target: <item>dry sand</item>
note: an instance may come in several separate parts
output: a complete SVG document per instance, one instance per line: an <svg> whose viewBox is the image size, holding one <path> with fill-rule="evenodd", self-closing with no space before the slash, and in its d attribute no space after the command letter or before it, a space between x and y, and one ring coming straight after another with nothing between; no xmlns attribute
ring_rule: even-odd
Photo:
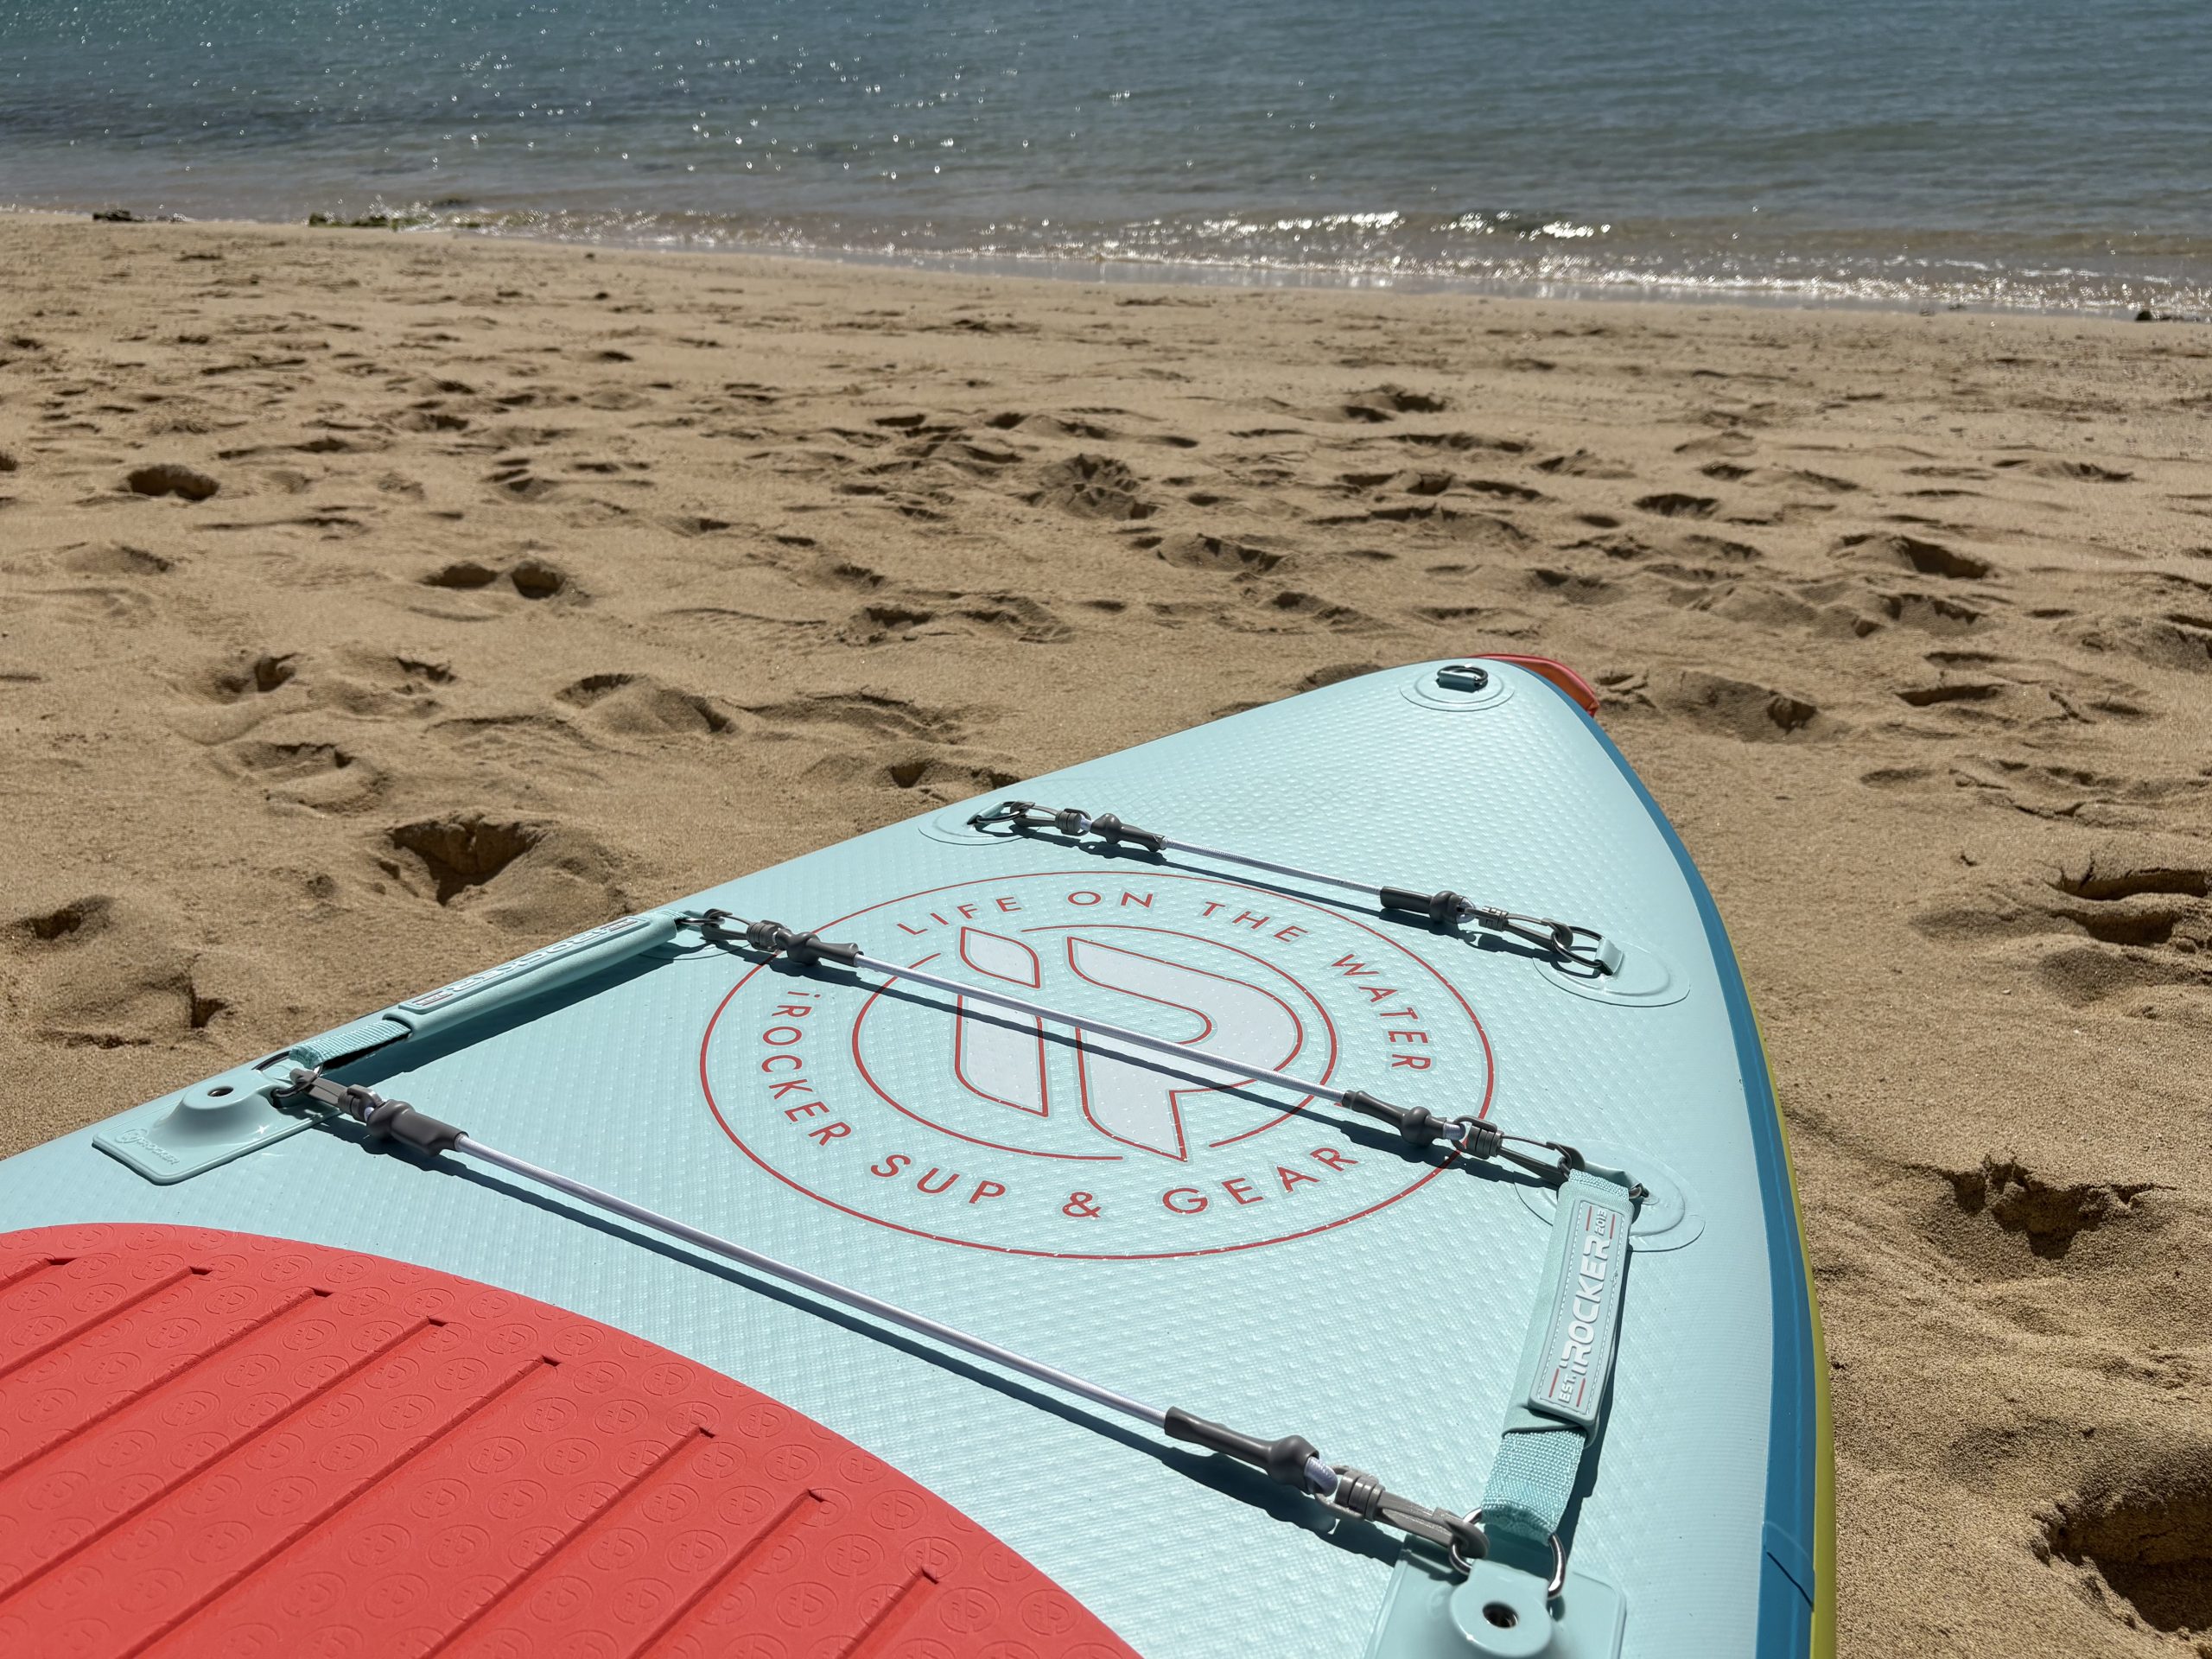
<svg viewBox="0 0 2212 1659"><path fill-rule="evenodd" d="M1491 648L1555 654L1599 679L1614 732L1694 849L1733 929L1789 1110L1834 1367L1847 1653L2212 1655L2212 1347L2208 1347L2208 1055L2212 1053L2212 328L2056 321L1077 285L329 232L112 226L0 219L0 1151L23 1147L290 1039L585 925L971 793L1374 666ZM133 493L133 474L168 466L219 486L203 500Z"/></svg>

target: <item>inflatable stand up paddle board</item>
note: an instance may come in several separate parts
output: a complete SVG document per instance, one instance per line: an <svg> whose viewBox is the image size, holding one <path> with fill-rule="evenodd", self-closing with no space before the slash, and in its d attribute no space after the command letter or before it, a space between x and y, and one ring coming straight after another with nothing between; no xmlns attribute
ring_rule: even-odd
<svg viewBox="0 0 2212 1659"><path fill-rule="evenodd" d="M0 1163L0 1655L992 1656L1783 1659L1833 1650L1832 1522L1824 1365L1780 1120L1745 989L1704 883L1566 669L1501 658L1378 671L876 831L479 972Z"/></svg>

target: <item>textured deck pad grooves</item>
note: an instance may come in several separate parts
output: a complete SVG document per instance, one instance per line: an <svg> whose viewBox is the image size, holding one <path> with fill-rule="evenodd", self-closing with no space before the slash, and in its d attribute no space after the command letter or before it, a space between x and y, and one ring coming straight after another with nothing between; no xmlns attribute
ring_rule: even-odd
<svg viewBox="0 0 2212 1659"><path fill-rule="evenodd" d="M952 1659L955 1655L1125 1659L1131 1650L1056 1585L942 1500L804 1416L709 1370L611 1327L477 1282L373 1256L250 1235L179 1227L83 1224L0 1236L0 1654L60 1659L200 1656L776 1656L796 1659Z"/></svg>

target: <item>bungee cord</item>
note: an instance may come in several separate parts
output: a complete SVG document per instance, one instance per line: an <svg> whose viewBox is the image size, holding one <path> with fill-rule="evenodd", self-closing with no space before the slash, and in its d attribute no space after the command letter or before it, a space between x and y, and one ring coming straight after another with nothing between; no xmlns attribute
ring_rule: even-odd
<svg viewBox="0 0 2212 1659"><path fill-rule="evenodd" d="M1433 1508L1392 1492L1379 1478L1347 1464L1330 1462L1302 1435L1258 1438L1174 1407L1160 1408L664 1214L498 1148L400 1100L327 1077L316 1067L292 1070L284 1093L353 1120L375 1136L390 1138L435 1159L449 1154L486 1164L602 1211L1146 1424L1171 1438L1229 1456L1307 1496L1333 1514L1386 1525L1437 1546L1461 1570L1487 1553L1488 1540L1477 1515Z"/></svg>
<svg viewBox="0 0 2212 1659"><path fill-rule="evenodd" d="M1574 1463L1547 1450L1533 1477L1522 1468L1511 1428L1484 1503L1460 1514L1407 1498L1364 1470L1326 1459L1305 1436L1258 1437L1176 1407L1160 1407L702 1229L486 1143L403 1102L327 1077L319 1065L295 1068L281 1092L435 1158L452 1156L474 1160L1147 1426L1169 1438L1227 1456L1306 1496L1333 1516L1383 1524L1436 1548L1459 1573L1490 1553L1484 1505L1506 1510L1510 1535L1548 1538L1552 1563L1546 1597L1560 1595L1566 1568L1555 1516ZM993 988L871 956L856 943L829 941L780 923L710 908L669 918L713 942L738 942L771 962L780 957L804 973L824 963L953 995L957 1019L965 1000L1091 1033L1138 1052L1135 1064L1147 1053L1231 1080L1224 1087L1262 1083L1304 1100L1318 1097L1388 1125L1416 1150L1440 1145L1451 1156L1509 1162L1560 1191L1563 1219L1572 1196L1586 1228L1592 1204L1612 1205L1621 1236L1646 1190L1618 1171L1596 1169L1570 1144L1509 1132L1475 1112L1450 1116L1388 1101L1365 1090L1306 1079ZM1175 850L1373 896L1384 908L1425 913L1440 928L1470 921L1542 945L1565 962L1610 975L1623 961L1618 947L1590 928L1477 905L1447 891L1427 895L1180 841L1073 809L1046 813L1027 802L1007 802L969 820L1133 845L1154 853ZM1619 1293L1562 1255L1554 1264L1569 1330L1602 1338L1604 1370L1609 1371ZM1553 1441L1580 1446L1595 1427L1595 1406L1532 1420Z"/></svg>
<svg viewBox="0 0 2212 1659"><path fill-rule="evenodd" d="M1000 1007L1015 1014L1069 1026L1189 1064L1211 1068L1239 1080L1263 1082L1301 1096L1317 1096L1386 1123L1416 1147L1437 1144L1476 1160L1503 1159L1555 1185L1586 1163L1580 1151L1567 1143L1512 1134L1474 1114L1442 1117L1423 1106L1400 1106L1366 1090L1303 1079L1283 1071L1173 1041L995 988L870 956L856 944L831 942L772 920L748 920L714 907L676 919L708 935L735 938L772 960L779 956L804 969L823 961ZM1516 1150L1516 1147L1537 1147L1554 1155L1548 1160Z"/></svg>
<svg viewBox="0 0 2212 1659"><path fill-rule="evenodd" d="M1049 828L1077 842L1091 837L1117 849L1125 844L1152 852L1176 851L1370 896L1384 909L1426 915L1439 928L1453 928L1464 922L1540 945L1563 960L1608 976L1619 971L1624 958L1620 947L1591 927L1479 904L1448 889L1432 893L1314 871L1294 865L1183 840L1129 824L1112 813L1091 815L1074 807L1050 810L1028 801L1009 800L969 817L969 825L982 830L1001 823L1020 830Z"/></svg>

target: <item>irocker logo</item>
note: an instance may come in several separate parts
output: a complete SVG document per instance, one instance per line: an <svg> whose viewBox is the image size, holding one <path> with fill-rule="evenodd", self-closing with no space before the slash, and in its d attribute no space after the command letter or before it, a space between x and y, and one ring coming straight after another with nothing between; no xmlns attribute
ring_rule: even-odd
<svg viewBox="0 0 2212 1659"><path fill-rule="evenodd" d="M1593 1425L1609 1367L1622 1262L1618 1253L1624 1231L1625 1212L1595 1204L1580 1196L1571 1198L1567 1224L1568 1244L1550 1329L1548 1369L1540 1375L1532 1406L1588 1427Z"/></svg>
<svg viewBox="0 0 2212 1659"><path fill-rule="evenodd" d="M1439 1166L1309 1119L1306 1097L1197 1062L1182 1067L1065 1027L908 984L842 986L775 965L747 972L715 1013L702 1046L702 1081L711 1109L733 1141L764 1171L823 1203L884 1225L982 1249L1084 1258L1180 1255L1250 1248L1339 1226L1390 1204L1434 1178ZM826 937L856 938L873 953L1313 1082L1352 1084L1460 1112L1485 1109L1491 1082L1487 1041L1471 1007L1396 929L1230 881L1178 873L1088 870L976 882L909 895L819 925Z"/></svg>

